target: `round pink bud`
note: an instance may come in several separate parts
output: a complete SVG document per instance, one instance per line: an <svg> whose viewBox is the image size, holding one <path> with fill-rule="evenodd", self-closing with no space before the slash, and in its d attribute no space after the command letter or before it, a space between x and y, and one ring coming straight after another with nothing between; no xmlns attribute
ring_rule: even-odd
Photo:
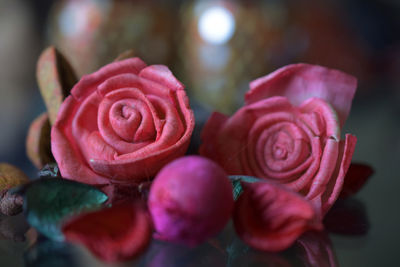
<svg viewBox="0 0 400 267"><path fill-rule="evenodd" d="M198 156L187 156L178 159L165 166L157 175L151 187L150 191L148 204L153 220L156 231L155 237L162 240L184 243L188 245L196 245L215 235L226 225L232 214L234 203L232 190L232 186L226 174L222 168L211 160Z"/></svg>

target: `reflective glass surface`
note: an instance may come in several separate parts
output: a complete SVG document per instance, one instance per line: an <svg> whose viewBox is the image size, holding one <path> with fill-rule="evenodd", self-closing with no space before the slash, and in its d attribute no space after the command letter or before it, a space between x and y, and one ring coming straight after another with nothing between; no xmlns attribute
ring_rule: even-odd
<svg viewBox="0 0 400 267"><path fill-rule="evenodd" d="M217 110L231 115L243 102L243 94L248 88L248 82L290 63L305 62L339 69L358 77L358 87L351 112L342 133L353 133L358 139L353 161L368 164L374 169L374 174L363 188L353 197L336 203L325 221L325 231L321 233L306 233L292 247L282 253L265 253L254 250L243 244L235 234L231 223L216 237L194 248L153 240L148 250L136 260L119 264L106 264L96 259L84 247L50 241L36 234L26 223L22 214L15 217L0 216L0 266L258 266L396 266L398 248L400 217L398 212L400 201L398 171L400 171L400 55L400 4L396 0L288 1L200 1L110 1L52 1L2 0L0 7L0 162L8 162L22 168L32 179L38 172L25 155L25 140L29 124L45 110L35 79L35 64L41 50L53 43L70 59L79 76L88 73L113 60L122 50L131 49L150 64L160 63L168 65L186 86L196 118L196 127L189 153L197 153L201 128L212 111Z"/></svg>

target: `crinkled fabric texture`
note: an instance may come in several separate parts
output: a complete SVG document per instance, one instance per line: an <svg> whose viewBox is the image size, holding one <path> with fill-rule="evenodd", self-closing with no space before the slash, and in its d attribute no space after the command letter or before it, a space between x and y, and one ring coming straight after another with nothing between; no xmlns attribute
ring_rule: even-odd
<svg viewBox="0 0 400 267"><path fill-rule="evenodd" d="M231 175L248 175L263 178L284 184L296 192L299 192L316 205L322 214L325 214L336 200L342 188L345 175L350 164L356 141L356 137L347 133L342 141L340 131L349 113L357 82L355 78L342 72L308 64L294 64L282 68L264 77L258 79L250 83L250 90L246 95L246 104L230 117L214 112L203 129L200 154L216 161Z"/></svg>
<svg viewBox="0 0 400 267"><path fill-rule="evenodd" d="M266 182L258 182L250 184L242 183L244 191L240 196L235 204L234 214L233 219L234 225L239 237L248 245L259 250L275 252L284 250L291 246L300 235L309 230L321 230L322 226L318 212L312 204L297 193L293 192L282 185Z"/></svg>
<svg viewBox="0 0 400 267"><path fill-rule="evenodd" d="M91 184L124 183L136 183L152 177L167 163L185 153L194 127L194 117L183 85L177 80L166 66L160 65L147 66L140 58L131 58L121 61L112 63L105 66L96 72L85 76L74 86L69 97L64 101L60 109L51 133L52 152L58 164L63 177Z"/></svg>

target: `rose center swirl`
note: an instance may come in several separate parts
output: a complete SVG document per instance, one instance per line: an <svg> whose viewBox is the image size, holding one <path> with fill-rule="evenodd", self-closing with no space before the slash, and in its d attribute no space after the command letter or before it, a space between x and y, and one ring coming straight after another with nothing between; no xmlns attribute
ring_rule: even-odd
<svg viewBox="0 0 400 267"><path fill-rule="evenodd" d="M272 147L272 155L274 159L279 160L283 160L287 158L290 149L291 150L292 149L290 145L289 146L290 141L290 137L285 133L283 132L279 132L276 137L275 140L276 138L275 142Z"/></svg>
<svg viewBox="0 0 400 267"><path fill-rule="evenodd" d="M155 132L150 112L147 107L146 104L139 100L133 99L124 99L118 101L113 104L109 112L109 120L112 127L114 131L119 137L127 142L138 142L150 140L155 137Z"/></svg>
<svg viewBox="0 0 400 267"><path fill-rule="evenodd" d="M294 169L303 163L308 157L310 153L310 148L305 134L302 129L298 127L295 123L287 122L281 122L273 125L262 132L258 140L257 145L259 148L257 158L260 164L267 167L263 169L268 173L269 171L276 172L289 171Z"/></svg>

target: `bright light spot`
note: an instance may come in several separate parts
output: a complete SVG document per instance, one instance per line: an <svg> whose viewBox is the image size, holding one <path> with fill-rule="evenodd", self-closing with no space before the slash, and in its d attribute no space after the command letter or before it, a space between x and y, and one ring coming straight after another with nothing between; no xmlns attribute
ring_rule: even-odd
<svg viewBox="0 0 400 267"><path fill-rule="evenodd" d="M230 40L234 32L235 28L235 21L233 16L231 12L223 7L211 7L203 12L199 19L198 30L202 38L206 41L210 43L218 45L223 44Z"/></svg>
<svg viewBox="0 0 400 267"><path fill-rule="evenodd" d="M72 4L68 5L62 12L59 18L59 22L61 33L67 36L74 36L83 32L89 23L88 16L88 7L84 4L77 2L72 2Z"/></svg>

